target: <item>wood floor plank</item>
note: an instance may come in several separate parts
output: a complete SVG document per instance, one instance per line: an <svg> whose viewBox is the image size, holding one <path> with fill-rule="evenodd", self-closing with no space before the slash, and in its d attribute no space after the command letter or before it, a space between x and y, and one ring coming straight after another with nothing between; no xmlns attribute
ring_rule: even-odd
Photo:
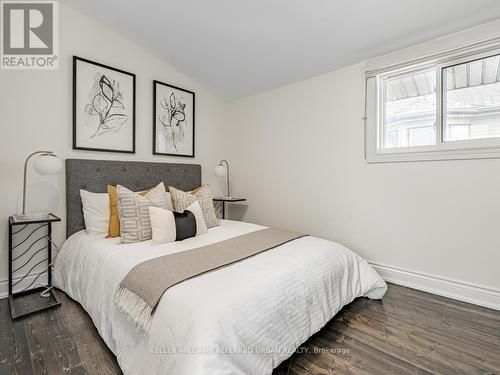
<svg viewBox="0 0 500 375"><path fill-rule="evenodd" d="M8 309L8 304L0 303L0 343L2 343L0 346L0 374L8 374L12 372L11 369L14 362L14 332Z"/></svg>
<svg viewBox="0 0 500 375"><path fill-rule="evenodd" d="M342 309L324 328L314 335L294 354L273 371L273 375L324 375L329 374L372 375L405 374L438 375L500 375L500 312L395 285L389 285L389 290L382 302L361 298ZM0 374L28 375L33 374L73 374L77 375L94 374L112 375L122 374L115 357L100 337L90 318L81 307L62 292L56 292L63 305L59 308L40 313L15 322L11 322L7 300L0 300Z"/></svg>
<svg viewBox="0 0 500 375"><path fill-rule="evenodd" d="M82 309L81 306L69 298L63 292L57 291L57 296L63 303L62 307L59 311L60 319L60 323L71 333L73 337L78 337L77 345L80 357L85 365L84 367L90 374L107 375L122 374L113 354L102 340L94 326L92 321L88 315L81 313ZM96 346L101 349L96 351Z"/></svg>
<svg viewBox="0 0 500 375"><path fill-rule="evenodd" d="M498 348L498 344L489 345L491 350L483 350L488 346L488 342L480 339L460 338L455 333L440 327L436 329L433 325L423 322L408 321L401 319L390 321L389 319L381 320L374 314L366 314L366 311L357 311L353 308L345 313L338 321L378 338L383 338L386 343L395 340L394 345L404 341L406 348L416 346L423 346L446 353L448 357L469 363L479 368L483 367L490 368L490 371L496 371L500 374L500 356L494 353ZM385 325L382 333L378 328L381 324ZM488 362L485 366L485 358Z"/></svg>
<svg viewBox="0 0 500 375"><path fill-rule="evenodd" d="M66 368L69 374L88 374L92 372L87 371L86 366L80 355L78 344L75 340L81 340L77 335L73 335L69 329L65 325L61 317L62 311L58 308L49 312L47 315L47 322L48 332L51 343L52 350L59 365L59 367Z"/></svg>
<svg viewBox="0 0 500 375"><path fill-rule="evenodd" d="M353 327L349 322L336 321L339 323L348 324L349 328L344 330L345 334L354 337L365 345L373 349L373 351L380 351L383 353L391 353L391 356L411 367L419 367L429 373L450 374L463 373L472 374L482 374L482 369L469 364L470 363L460 361L460 356L454 355L450 358L449 354L453 351L444 351L443 346L438 343L434 343L425 337L420 337L411 331L398 334L398 331L391 331L383 338L378 335L366 325L360 324ZM337 324L329 328L334 331L342 328L341 324ZM449 360L452 357L453 361Z"/></svg>
<svg viewBox="0 0 500 375"><path fill-rule="evenodd" d="M390 297L398 298L403 297L409 302L414 302L418 300L418 302L427 304L430 303L436 306L441 304L441 308L451 308L447 311L452 314L462 312L470 317L477 316L481 316L488 319L494 320L500 324L500 315L497 310L495 310L457 300L438 295L416 290L415 289L399 287L401 288L395 288L391 290Z"/></svg>
<svg viewBox="0 0 500 375"><path fill-rule="evenodd" d="M441 336L449 337L455 341L466 341L471 344L475 344L491 351L498 347L499 338L494 334L492 334L492 330L486 327L482 330L475 328L471 329L467 324L466 320L457 324L450 323L446 316L446 312L442 311L438 314L434 313L428 309L419 309L409 304L402 305L398 302L393 303L389 299L382 304L369 304L361 306L356 304L350 306L350 312L358 312L364 315L373 322L377 321L385 327L386 324L393 324L401 326L400 329L409 329L414 326L424 330L434 332Z"/></svg>
<svg viewBox="0 0 500 375"><path fill-rule="evenodd" d="M399 346L392 347L390 351L384 350L387 349L380 345L378 341L374 343L369 341L366 336L360 335L357 331L341 325L336 320L336 324L329 324L325 333L321 333L327 343L330 339L340 336L344 337L344 345L348 346L351 352L350 356L337 356L337 362L346 363L347 361L350 366L357 368L359 372L374 374L390 373L397 374L412 374L416 371L423 374L427 374L432 373L417 365L419 361L413 361L406 359L399 353L401 349Z"/></svg>
<svg viewBox="0 0 500 375"><path fill-rule="evenodd" d="M30 351L34 374L42 374L44 375L55 372L60 370L53 362L46 353L46 352L51 350L47 340L43 340L43 337L46 336L46 326L39 324L33 324L32 321L27 318L24 323L27 340Z"/></svg>
<svg viewBox="0 0 500 375"><path fill-rule="evenodd" d="M28 375L32 373L32 366L29 349L27 345L27 340L22 322L15 322L11 321L8 300L4 299L0 303L0 374L24 375Z"/></svg>
<svg viewBox="0 0 500 375"><path fill-rule="evenodd" d="M407 299L406 305L414 308L409 311L419 311L431 314L431 315L440 317L448 323L456 326L479 331L483 333L486 331L495 337L495 339L500 337L500 319L497 315L494 310L482 308L472 305L469 311L463 308L461 304L457 306L456 301L450 302L444 302L440 299L436 299L437 296L427 293L414 295ZM388 296L389 302L399 299L400 295L397 290L395 293Z"/></svg>
<svg viewBox="0 0 500 375"><path fill-rule="evenodd" d="M13 363L12 374L29 375L34 373L33 356L30 350L28 343L28 338L25 327L25 322L18 320L12 322L14 346L13 351L14 362ZM7 318L10 319L10 312ZM7 306L8 304L6 300Z"/></svg>

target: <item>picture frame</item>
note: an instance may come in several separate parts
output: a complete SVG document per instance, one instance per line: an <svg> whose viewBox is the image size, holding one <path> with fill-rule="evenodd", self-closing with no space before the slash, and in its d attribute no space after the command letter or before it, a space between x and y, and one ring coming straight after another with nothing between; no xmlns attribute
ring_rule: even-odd
<svg viewBox="0 0 500 375"><path fill-rule="evenodd" d="M153 82L153 155L161 155L191 157L195 157L195 93L191 91L162 82L155 80Z"/></svg>
<svg viewBox="0 0 500 375"><path fill-rule="evenodd" d="M135 153L136 133L136 74L73 55L73 150L81 150L125 153Z"/></svg>

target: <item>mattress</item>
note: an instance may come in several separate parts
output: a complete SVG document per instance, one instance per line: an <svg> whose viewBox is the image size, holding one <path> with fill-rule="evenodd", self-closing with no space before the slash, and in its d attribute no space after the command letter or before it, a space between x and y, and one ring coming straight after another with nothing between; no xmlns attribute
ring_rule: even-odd
<svg viewBox="0 0 500 375"><path fill-rule="evenodd" d="M311 236L304 237L226 267L187 280L167 290L162 297L154 313L150 335L145 335L135 328L118 309L113 301L119 283L134 266L146 260L167 254L196 248L264 228L258 225L227 220L202 235L179 242L157 245L149 241L133 244L120 244L119 238L110 239L80 231L68 238L57 255L54 273L54 284L79 303L87 311L104 341L116 356L124 374L209 374L269 374L297 348L313 334L321 329L343 306L362 296L380 300L388 287L373 268L363 259L340 244Z"/></svg>

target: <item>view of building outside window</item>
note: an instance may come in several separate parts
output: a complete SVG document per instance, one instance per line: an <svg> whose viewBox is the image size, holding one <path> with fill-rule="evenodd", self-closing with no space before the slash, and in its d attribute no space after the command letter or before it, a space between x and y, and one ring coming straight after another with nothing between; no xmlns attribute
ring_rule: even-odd
<svg viewBox="0 0 500 375"><path fill-rule="evenodd" d="M444 141L451 141L500 137L500 56L492 57L444 69L443 115L444 125Z"/></svg>
<svg viewBox="0 0 500 375"><path fill-rule="evenodd" d="M500 137L500 56L497 55L443 69L443 138L444 142L476 139ZM435 126L436 122L436 73L434 69L428 71L409 74L407 76L389 79L384 82L384 96L383 141L382 148L389 148L419 146L436 144Z"/></svg>
<svg viewBox="0 0 500 375"><path fill-rule="evenodd" d="M415 73L405 76L385 81L384 136L384 148L407 147L413 146L430 145L435 144L436 96L436 75L435 70L431 70L424 72Z"/></svg>

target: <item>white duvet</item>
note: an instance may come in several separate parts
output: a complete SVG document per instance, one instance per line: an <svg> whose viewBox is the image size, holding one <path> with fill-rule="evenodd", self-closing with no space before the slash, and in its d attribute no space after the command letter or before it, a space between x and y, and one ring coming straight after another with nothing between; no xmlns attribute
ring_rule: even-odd
<svg viewBox="0 0 500 375"><path fill-rule="evenodd" d="M239 222L223 221L221 226L210 229L208 233L184 241L156 246L150 241L134 244L119 244L119 239L108 239L79 232L71 236L63 245L57 257L55 268L55 285L81 304L91 317L104 341L115 354L124 374L158 374L179 375L268 374L314 333L321 329L342 307L358 297L382 298L387 288L385 283L367 262L345 247L330 241L312 237L298 239L232 265L188 280L167 290L160 301L153 318L150 337L145 336L136 329L114 305L113 298L118 285L130 269L142 261L166 254L202 246L263 228L257 225Z"/></svg>

